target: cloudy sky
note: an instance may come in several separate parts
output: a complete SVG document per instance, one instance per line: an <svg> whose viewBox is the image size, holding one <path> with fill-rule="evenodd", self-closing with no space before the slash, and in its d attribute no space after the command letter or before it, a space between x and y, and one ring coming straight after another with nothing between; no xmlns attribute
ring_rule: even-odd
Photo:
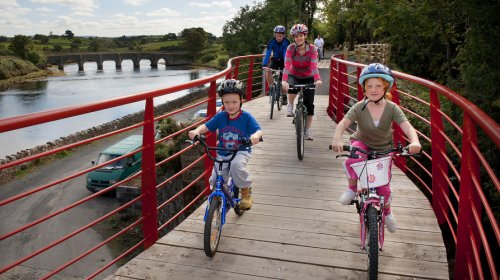
<svg viewBox="0 0 500 280"><path fill-rule="evenodd" d="M70 30L77 36L93 36L113 37L137 35L158 35L170 33L177 33L185 28L200 27L217 36L221 36L224 23L234 17L241 7L247 5L252 6L264 0L236 0L232 1L222 0L95 0L0 0L0 35L11 37L18 34L29 35L40 34L47 35L51 34L62 35L66 30Z"/></svg>

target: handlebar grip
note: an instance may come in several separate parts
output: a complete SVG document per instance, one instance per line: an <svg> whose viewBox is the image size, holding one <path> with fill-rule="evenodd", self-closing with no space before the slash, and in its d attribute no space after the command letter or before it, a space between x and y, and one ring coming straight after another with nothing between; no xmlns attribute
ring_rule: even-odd
<svg viewBox="0 0 500 280"><path fill-rule="evenodd" d="M351 147L352 146L347 145L343 145L343 151L350 151ZM333 148L334 147L330 144L329 146L329 150L332 150Z"/></svg>

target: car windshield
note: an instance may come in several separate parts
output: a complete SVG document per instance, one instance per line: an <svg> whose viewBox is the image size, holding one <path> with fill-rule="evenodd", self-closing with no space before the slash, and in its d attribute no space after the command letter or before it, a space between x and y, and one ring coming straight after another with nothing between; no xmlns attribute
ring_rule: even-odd
<svg viewBox="0 0 500 280"><path fill-rule="evenodd" d="M96 165L98 165L106 162L116 158L120 156L121 155L104 154L100 154L96 162ZM122 159L117 161L103 167L100 169L116 169L123 168L124 160L125 159Z"/></svg>
<svg viewBox="0 0 500 280"><path fill-rule="evenodd" d="M194 114L193 119L201 118L205 118L207 115L207 114L206 110L200 110Z"/></svg>

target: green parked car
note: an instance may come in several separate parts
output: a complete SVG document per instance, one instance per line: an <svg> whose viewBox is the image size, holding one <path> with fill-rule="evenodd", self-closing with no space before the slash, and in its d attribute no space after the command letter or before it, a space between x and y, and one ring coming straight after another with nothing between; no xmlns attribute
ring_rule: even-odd
<svg viewBox="0 0 500 280"><path fill-rule="evenodd" d="M140 152L95 170L87 174L86 183L86 188L92 192L96 192L106 188L128 177L141 169L142 157L142 153ZM142 135L131 135L101 152L96 161L92 161L92 165L98 165L118 157L132 152L142 147Z"/></svg>

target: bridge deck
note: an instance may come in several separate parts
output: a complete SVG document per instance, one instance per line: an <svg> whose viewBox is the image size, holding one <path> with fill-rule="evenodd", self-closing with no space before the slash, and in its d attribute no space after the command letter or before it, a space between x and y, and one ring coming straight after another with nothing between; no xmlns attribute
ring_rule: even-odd
<svg viewBox="0 0 500 280"><path fill-rule="evenodd" d="M269 120L268 98L260 98L245 104L244 108L252 112L259 121L265 134L265 141L254 148L253 157L249 166L253 179L254 207L241 217L229 212L217 254L212 258L206 257L203 250L203 218L204 206L200 208L174 230L162 238L153 246L120 268L106 279L340 279L360 279L366 277L367 256L359 247L359 225L354 206L341 206L337 199L346 187L346 179L341 167L342 159L336 159L328 149L336 124L326 115L327 96L318 95L315 102L317 108L314 123L315 140L306 142L306 153L303 161L297 160L294 130L290 119L282 112L275 113L274 120ZM398 222L398 231L392 235L386 231L386 243L379 262L380 279L448 279L448 268L445 248L440 230L429 202L413 183L398 169L394 167L393 178L394 201L392 207Z"/></svg>

